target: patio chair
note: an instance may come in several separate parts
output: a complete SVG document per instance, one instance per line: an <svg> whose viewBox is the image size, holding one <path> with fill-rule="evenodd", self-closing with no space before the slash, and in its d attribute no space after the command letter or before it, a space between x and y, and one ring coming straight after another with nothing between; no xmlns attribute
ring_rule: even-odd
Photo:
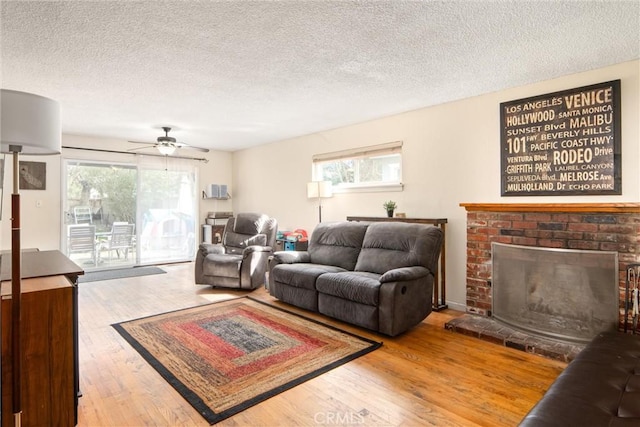
<svg viewBox="0 0 640 427"><path fill-rule="evenodd" d="M87 224L79 224L75 225L69 225L68 230L67 253L69 256L76 253L90 253L93 264L97 266L96 237L96 226Z"/></svg>
<svg viewBox="0 0 640 427"><path fill-rule="evenodd" d="M106 249L109 262L112 260L112 253L115 251L118 258L120 258L121 251L124 255L124 259L127 260L129 249L133 249L133 244L135 229L135 224L132 224L124 222L113 222L112 229L106 241L100 242L98 249L101 252Z"/></svg>
<svg viewBox="0 0 640 427"><path fill-rule="evenodd" d="M76 224L92 224L92 213L90 207L86 206L75 206L74 209L74 219Z"/></svg>

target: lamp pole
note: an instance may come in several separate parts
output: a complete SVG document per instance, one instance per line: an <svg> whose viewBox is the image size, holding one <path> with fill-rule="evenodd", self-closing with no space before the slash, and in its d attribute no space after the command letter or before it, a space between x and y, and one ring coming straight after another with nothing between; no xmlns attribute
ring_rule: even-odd
<svg viewBox="0 0 640 427"><path fill-rule="evenodd" d="M23 410L22 403L22 359L23 355L21 313L21 239L19 177L19 155L51 155L60 154L61 145L60 109L57 102L41 96L12 90L0 89L0 152L13 155L13 191L11 197L11 290L10 353L11 403L15 427L21 427ZM9 417L9 408L2 408L3 426L5 417ZM1 384L9 389L9 384ZM5 373L4 362L2 368Z"/></svg>
<svg viewBox="0 0 640 427"><path fill-rule="evenodd" d="M11 200L12 207L11 208L12 215L11 220L12 231L11 236L12 240L11 244L12 278L11 326L11 354L12 376L12 406L14 418L14 427L21 427L22 408L21 405L21 367L22 351L21 328L21 267L20 212L19 175L19 154L22 150L22 147L18 145L10 145L8 150L12 153L13 161L13 190Z"/></svg>
<svg viewBox="0 0 640 427"><path fill-rule="evenodd" d="M325 198L332 197L332 183L329 181L312 181L307 183L307 198L312 199L317 198L318 205L319 219L319 223L323 222L322 221L322 199Z"/></svg>

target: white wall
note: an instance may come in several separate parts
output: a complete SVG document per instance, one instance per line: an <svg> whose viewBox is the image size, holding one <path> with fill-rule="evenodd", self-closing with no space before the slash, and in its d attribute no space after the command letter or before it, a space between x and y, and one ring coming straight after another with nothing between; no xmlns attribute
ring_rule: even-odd
<svg viewBox="0 0 640 427"><path fill-rule="evenodd" d="M46 163L46 190L20 190L20 210L21 248L38 248L42 250L58 249L61 210L60 187L60 155L34 156L21 155L18 160L23 161L42 162ZM4 182L2 196L2 214L0 238L0 249L8 251L11 247L11 194L13 190L13 178L12 155L5 155L5 164Z"/></svg>
<svg viewBox="0 0 640 427"><path fill-rule="evenodd" d="M640 60L613 66L468 99L236 152L210 152L203 156L209 159L209 163L199 163L201 189L212 183L228 184L233 197L231 201L202 200L200 204L200 221L209 210L262 211L277 218L281 229L304 228L311 232L318 221L316 201L306 199L306 184L311 178L311 158L313 154L400 140L404 141L403 171L405 187L404 192L339 194L324 202L323 221L344 220L347 215L381 216L385 214L381 205L387 199L398 201L398 211L413 217L448 217L447 238L447 299L452 307L465 309L466 213L458 204L466 202L541 202L640 202L640 176L637 166L640 160ZM616 79L622 80L622 196L532 197L500 197L499 104L506 101L608 81ZM47 190L22 190L22 247L37 247L44 250L60 248L61 174L61 156L24 156L25 160L47 162ZM10 229L11 160L6 158L0 242L0 249L10 249ZM132 148L126 141L63 134L63 145L120 150ZM66 149L63 155L78 158L95 155ZM35 207L39 199L43 207Z"/></svg>
<svg viewBox="0 0 640 427"><path fill-rule="evenodd" d="M323 221L344 220L347 215L384 216L382 203L390 198L398 202L398 212L404 212L410 217L447 218L447 299L451 307L465 310L466 240L466 211L458 205L466 202L499 203L640 202L640 176L638 172L640 129L640 61L633 61L617 65L415 111L236 152L233 156L233 174L236 185L234 207L236 211L261 211L278 218L280 229L306 228L310 232L318 221L316 201L306 199L306 182L311 179L311 156L315 154L399 140L403 140L403 192L338 194L324 202ZM500 154L499 103L607 81L621 79L622 144L622 196L528 197L500 197Z"/></svg>
<svg viewBox="0 0 640 427"><path fill-rule="evenodd" d="M22 160L47 162L47 179L46 190L24 190L20 191L21 205L21 243L22 248L35 247L44 250L60 249L62 197L62 180L61 171L63 159L79 159L123 163L135 162L135 158L130 154L122 154L64 149L62 155L50 156L22 156ZM214 151L207 153L183 150L179 155L209 159L208 163L196 162L199 169L199 186L202 191L211 183L227 184L233 193L232 172L232 154L228 152ZM3 207L0 238L0 248L6 250L11 248L11 176L12 170L11 159L8 155L5 161L6 169L4 178ZM131 143L121 140L62 134L62 145L68 147L76 147L95 148L104 150L125 151L133 147ZM199 200L200 222L204 222L207 212L215 210L233 210L232 201ZM41 207L35 207L40 200Z"/></svg>

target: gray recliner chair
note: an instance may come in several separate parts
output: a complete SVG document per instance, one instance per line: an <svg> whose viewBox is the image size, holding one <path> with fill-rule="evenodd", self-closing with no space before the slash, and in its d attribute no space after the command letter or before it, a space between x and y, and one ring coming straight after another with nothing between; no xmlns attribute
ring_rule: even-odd
<svg viewBox="0 0 640 427"><path fill-rule="evenodd" d="M265 284L265 276L268 266L268 258L272 254L277 232L277 221L263 214L253 213L240 213L227 221L220 244L200 244L195 263L195 283L220 287L246 289L253 289Z"/></svg>

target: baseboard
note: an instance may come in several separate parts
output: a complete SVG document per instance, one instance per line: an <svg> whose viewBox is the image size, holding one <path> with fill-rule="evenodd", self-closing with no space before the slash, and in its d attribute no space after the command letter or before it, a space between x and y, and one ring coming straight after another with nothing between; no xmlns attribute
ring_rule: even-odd
<svg viewBox="0 0 640 427"><path fill-rule="evenodd" d="M447 301L448 308L451 309L458 311L465 312L466 312L466 305L450 301Z"/></svg>

